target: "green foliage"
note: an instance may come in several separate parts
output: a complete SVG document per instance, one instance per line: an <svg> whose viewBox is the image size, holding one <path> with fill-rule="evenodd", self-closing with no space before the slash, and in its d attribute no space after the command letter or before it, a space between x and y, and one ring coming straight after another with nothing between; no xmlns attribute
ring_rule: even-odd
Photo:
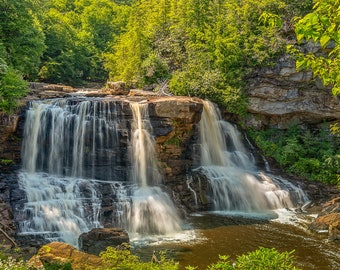
<svg viewBox="0 0 340 270"><path fill-rule="evenodd" d="M288 51L296 57L296 66L298 70L307 69L312 70L314 74L322 79L324 84L332 86L332 91L334 95L340 94L340 37L339 33L340 23L339 19L340 13L339 7L340 1L338 0L323 0L321 1L316 1L312 12L299 19L295 25L295 30L297 41L300 43L307 41L313 42L319 44L323 50L323 52L314 52L304 53L299 49L291 45L287 47Z"/></svg>
<svg viewBox="0 0 340 270"><path fill-rule="evenodd" d="M0 111L5 111L3 112L9 113L13 112L16 108L18 104L17 105L17 100L21 97L25 95L28 90L28 85L22 78L18 73L18 72L11 68L7 68L7 71L5 68L0 74Z"/></svg>
<svg viewBox="0 0 340 270"><path fill-rule="evenodd" d="M188 95L207 98L220 104L235 113L244 113L246 101L243 94L245 77L250 74L255 67L272 65L273 61L278 54L284 51L284 42L280 29L284 21L291 18L284 17L285 12L290 11L292 16L301 12L292 12L292 6L289 1L276 1L272 0L260 1L256 0L236 1L201 1L193 0L187 1L169 0L155 1L140 0L133 4L125 33L115 40L110 51L103 54L106 60L105 66L109 71L111 79L129 82L136 82L140 85L158 82L170 78L170 91L177 95Z"/></svg>
<svg viewBox="0 0 340 270"><path fill-rule="evenodd" d="M0 164L7 165L14 164L14 161L10 159L0 159ZM1 259L1 255L0 257Z"/></svg>
<svg viewBox="0 0 340 270"><path fill-rule="evenodd" d="M317 132L313 132L303 129L296 125L293 125L287 130L270 129L262 131L249 130L249 133L254 140L257 146L263 151L266 156L272 157L288 172L307 178L311 180L334 184L339 183L340 165L340 144L337 135L331 133L328 129L324 128Z"/></svg>
<svg viewBox="0 0 340 270"><path fill-rule="evenodd" d="M256 250L237 257L237 261L232 264L228 256L220 256L218 262L213 264L209 266L208 270L225 270L232 269L247 270L264 269L279 270L283 269L290 270L299 270L293 264L294 259L293 254L294 251L288 252L284 252L280 253L274 248L271 249L262 247Z"/></svg>
<svg viewBox="0 0 340 270"><path fill-rule="evenodd" d="M167 259L164 252L159 253L159 260L155 254L154 255L151 262L143 262L135 255L131 254L130 250L128 245L124 245L118 248L108 247L105 251L100 254L100 256L104 261L108 265L106 269L132 270L178 270L178 263L176 263L172 260Z"/></svg>
<svg viewBox="0 0 340 270"><path fill-rule="evenodd" d="M0 259L0 270L33 270L34 268L27 262L23 260L16 260L11 257L10 257L6 259Z"/></svg>
<svg viewBox="0 0 340 270"><path fill-rule="evenodd" d="M299 270L293 264L294 260L293 251L289 252L279 252L273 248L265 248L261 247L256 250L239 256L234 262L226 255L220 256L218 261L208 266L207 270L225 270L232 269L247 270L256 269ZM154 253L150 262L143 262L136 256L131 253L128 245L123 245L117 248L109 247L105 251L101 252L100 256L105 263L97 267L98 269L117 270L178 270L178 263L166 258L165 252ZM29 270L34 269L28 262L21 260L15 260L11 257L7 258L1 256L0 261L0 270ZM62 264L54 263L44 263L44 269L51 270L57 269L70 270L72 269L71 263ZM198 267L190 266L186 266L185 270L193 270L198 269Z"/></svg>
<svg viewBox="0 0 340 270"><path fill-rule="evenodd" d="M44 265L44 269L47 270L72 270L72 267L71 262L65 263L64 264L60 263L45 262Z"/></svg>
<svg viewBox="0 0 340 270"><path fill-rule="evenodd" d="M103 53L109 50L110 46L121 33L126 24L129 8L123 2L129 3L131 1L123 1L119 4L109 0L97 0L99 1L87 0L59 1L55 0L45 5L45 11L41 18L44 33L46 37L46 41L47 49L42 58L42 66L39 73L39 80L57 83L67 83L73 85L77 85L81 84L85 81L106 81L108 74L104 67L104 62Z"/></svg>
<svg viewBox="0 0 340 270"><path fill-rule="evenodd" d="M44 35L42 31L40 22L35 14L39 14L39 7L34 1L26 0L12 0L10 1L0 1L0 42L4 48L4 54L0 52L0 57L3 57L7 64L17 70L26 78L33 79L36 77L40 63L41 57L45 48L44 41Z"/></svg>

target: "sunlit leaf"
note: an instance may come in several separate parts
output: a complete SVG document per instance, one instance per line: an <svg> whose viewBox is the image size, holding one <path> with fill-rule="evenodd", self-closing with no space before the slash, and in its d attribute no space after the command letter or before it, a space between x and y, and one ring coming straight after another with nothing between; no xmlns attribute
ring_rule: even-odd
<svg viewBox="0 0 340 270"><path fill-rule="evenodd" d="M324 36L321 36L320 41L320 45L324 48L328 45L330 40L330 36L326 35L322 35Z"/></svg>

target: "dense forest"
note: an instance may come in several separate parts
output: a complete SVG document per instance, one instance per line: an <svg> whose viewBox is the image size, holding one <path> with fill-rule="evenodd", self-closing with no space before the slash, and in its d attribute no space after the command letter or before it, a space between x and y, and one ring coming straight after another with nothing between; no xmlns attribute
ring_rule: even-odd
<svg viewBox="0 0 340 270"><path fill-rule="evenodd" d="M97 81L104 82L108 80L123 81L138 86L167 84L173 94L207 97L216 102L227 107L232 112L243 113L245 99L243 95L244 79L255 67L271 65L277 56L286 50L287 35L291 35L295 17L303 16L312 10L312 0L263 0L218 0L214 1L204 0L70 0L1 0L0 5L0 57L1 67L0 106L2 110L10 111L16 98L27 88L24 81L38 81L79 85L89 81Z"/></svg>
<svg viewBox="0 0 340 270"><path fill-rule="evenodd" d="M17 100L28 91L28 82L35 81L81 86L89 82L123 81L134 87L151 86L156 89L166 86L174 95L186 95L207 98L226 108L230 112L242 115L246 112L246 82L256 68L272 66L280 55L288 51L297 61L297 69L310 69L323 80L325 85L331 85L335 95L340 92L340 51L339 39L340 17L339 0L189 0L0 0L0 111L9 113L15 109ZM323 132L316 140L311 134L296 130L283 136L271 131L253 134L253 138L265 151L294 173L300 173L305 177L320 179L322 174L327 182L336 183L340 160L338 143L333 142L318 144L328 138ZM296 44L311 40L326 49L323 55L304 54ZM314 157L320 148L324 149L322 157ZM333 125L333 132L339 132L339 126Z"/></svg>
<svg viewBox="0 0 340 270"><path fill-rule="evenodd" d="M206 0L65 0L1 0L0 5L0 98L0 109L8 112L14 107L16 98L23 94L27 86L25 81L38 81L79 85L89 81L104 82L108 80L123 81L136 86L167 84L173 94L206 97L226 107L232 112L241 114L245 111L243 91L245 78L250 75L254 68L272 65L278 55L286 51L288 40L294 38L294 27L298 41L311 39L325 47L331 42L338 44L338 33L339 23L337 19L339 0L316 1L313 14L313 0L216 0L212 1ZM325 83L334 85L334 93L338 93L338 45L326 59L307 57L290 44L289 51L297 57L297 68L310 68L323 78Z"/></svg>

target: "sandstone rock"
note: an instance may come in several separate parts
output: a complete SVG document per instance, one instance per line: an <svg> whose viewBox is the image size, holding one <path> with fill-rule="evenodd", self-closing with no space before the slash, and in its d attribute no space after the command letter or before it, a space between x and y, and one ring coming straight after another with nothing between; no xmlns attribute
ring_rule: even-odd
<svg viewBox="0 0 340 270"><path fill-rule="evenodd" d="M76 91L74 90L75 89L69 86L57 84L47 84L49 85L44 85L43 88L44 91L49 91L62 92L66 92L68 93Z"/></svg>
<svg viewBox="0 0 340 270"><path fill-rule="evenodd" d="M157 96L157 93L153 92L154 91L149 91L138 89L131 89L128 95L131 96Z"/></svg>
<svg viewBox="0 0 340 270"><path fill-rule="evenodd" d="M320 216L315 219L310 226L310 229L318 231L327 230L329 229L329 226L335 223L340 220L340 213L333 213L321 216Z"/></svg>
<svg viewBox="0 0 340 270"><path fill-rule="evenodd" d="M111 95L128 95L129 91L130 91L125 83L121 81L117 81L119 82L107 82L107 87L102 90L104 92Z"/></svg>
<svg viewBox="0 0 340 270"><path fill-rule="evenodd" d="M338 240L340 240L340 219L330 225L329 226L329 237L328 235L329 240L333 241Z"/></svg>
<svg viewBox="0 0 340 270"><path fill-rule="evenodd" d="M203 105L201 100L197 98L183 97L157 97L159 98L150 99L150 114L153 114L159 117L170 118L183 119L183 121L192 122L192 121L197 122L200 120L200 116L203 109Z"/></svg>
<svg viewBox="0 0 340 270"><path fill-rule="evenodd" d="M120 245L123 243L129 243L129 237L126 231L122 229L118 228L95 228L88 232L80 235L78 240L80 249L81 250L88 253L98 255L101 251L105 251L107 247L112 246L110 247L115 247Z"/></svg>
<svg viewBox="0 0 340 270"><path fill-rule="evenodd" d="M87 254L78 250L69 244L57 242L52 242L40 248L37 254L28 261L36 268L40 267L44 265L44 263L53 263L60 264L71 263L73 270L80 270L94 268L98 268L104 264L101 258L97 256L91 254Z"/></svg>
<svg viewBox="0 0 340 270"><path fill-rule="evenodd" d="M286 128L292 121L296 122L317 124L327 120L332 121L335 119L340 119L340 98L332 95L330 89L322 85L319 79L313 77L312 72L298 72L295 68L295 62L289 55L283 55L277 62L274 68L266 68L258 71L253 78L248 81L248 93L249 99L248 112L250 113L246 120L247 125L259 128L263 126L274 126L280 128Z"/></svg>
<svg viewBox="0 0 340 270"><path fill-rule="evenodd" d="M318 217L311 223L310 228L311 230L322 231L328 231L328 235L329 239L333 241L336 240L340 240L340 197L336 197L324 204L322 209Z"/></svg>

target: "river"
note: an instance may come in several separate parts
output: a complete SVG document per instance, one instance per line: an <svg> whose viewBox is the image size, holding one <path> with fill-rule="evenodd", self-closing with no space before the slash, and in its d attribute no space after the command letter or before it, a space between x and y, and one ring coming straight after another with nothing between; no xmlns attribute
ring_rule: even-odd
<svg viewBox="0 0 340 270"><path fill-rule="evenodd" d="M227 216L210 213L202 214L189 217L189 221L194 231L195 237L187 241L169 241L141 247L137 245L133 248L135 253L146 259L151 257L153 251L167 250L167 252L174 260L179 262L179 269L184 270L187 265L196 266L198 270L207 269L207 266L217 261L219 255L228 255L233 261L239 255L256 250L260 247L274 248L281 252L294 250L295 265L301 269L308 270L316 269L321 270L333 270L340 269L340 243L334 242L329 242L324 234L318 234L312 233L303 227L291 224L285 224L278 221L269 221L268 219L246 218L231 216ZM294 215L290 217L294 220Z"/></svg>

